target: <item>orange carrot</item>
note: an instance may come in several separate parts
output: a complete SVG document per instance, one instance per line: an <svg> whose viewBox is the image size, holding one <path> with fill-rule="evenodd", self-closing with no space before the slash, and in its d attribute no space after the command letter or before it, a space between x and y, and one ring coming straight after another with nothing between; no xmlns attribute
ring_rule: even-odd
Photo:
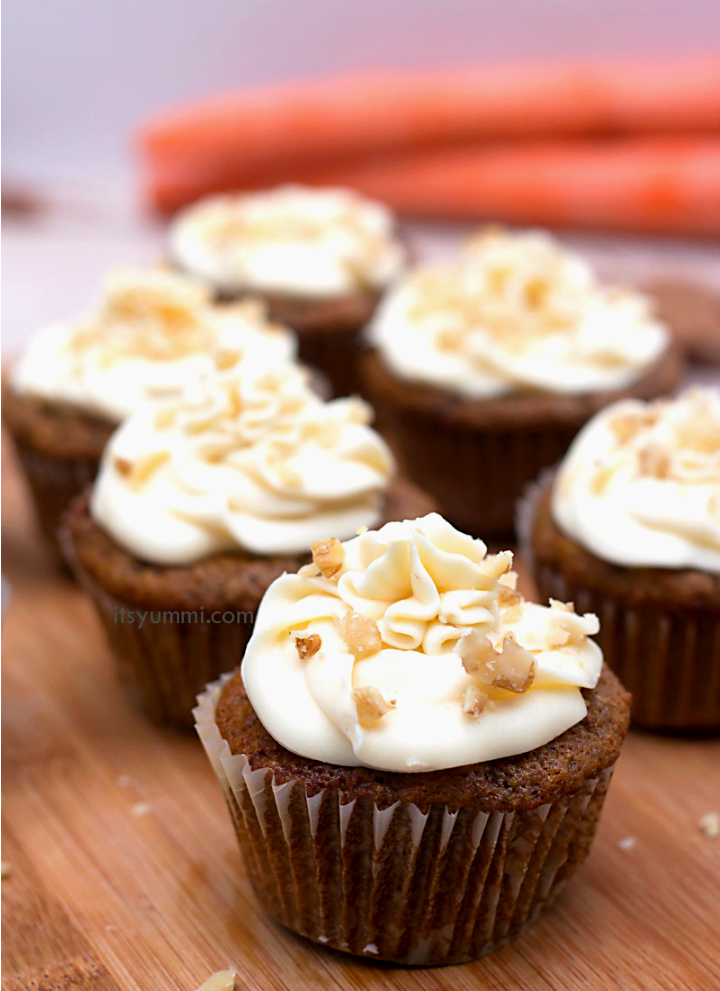
<svg viewBox="0 0 720 991"><path fill-rule="evenodd" d="M479 142L636 134L720 134L720 56L676 63L521 66L495 66L422 74L390 73L288 84L223 98L209 99L167 114L144 126L138 140L147 171L146 185L152 201L162 209L172 209L209 190L262 184L318 169L385 155L397 155Z"/></svg>
<svg viewBox="0 0 720 991"><path fill-rule="evenodd" d="M316 178L352 186L393 206L401 214L427 218L496 220L514 223L653 233L720 236L720 138L698 139L631 139L606 142L584 142L450 150L379 163Z"/></svg>

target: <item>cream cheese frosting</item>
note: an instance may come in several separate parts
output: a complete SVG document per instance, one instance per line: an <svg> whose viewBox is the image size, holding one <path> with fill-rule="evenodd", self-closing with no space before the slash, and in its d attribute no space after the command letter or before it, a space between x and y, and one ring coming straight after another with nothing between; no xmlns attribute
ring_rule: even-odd
<svg viewBox="0 0 720 991"><path fill-rule="evenodd" d="M118 269L108 276L102 297L94 312L73 322L51 325L36 334L12 370L11 385L16 391L43 399L71 404L91 413L118 423L147 399L177 395L194 379L217 368L225 368L242 361L269 367L292 360L298 351L295 336L288 331L268 322L262 303L250 301L230 306L214 306L208 288L199 281L163 270Z"/></svg>
<svg viewBox="0 0 720 991"><path fill-rule="evenodd" d="M270 370L235 368L198 380L180 399L143 405L123 423L108 442L90 504L92 516L123 548L143 560L162 565L190 565L212 554L239 548L257 555L305 554L310 543L330 531L352 536L358 526L374 526L382 516L383 498L395 469L391 454L381 437L369 426L371 410L359 399L339 399L325 404L309 388L305 371L298 366L289 365Z"/></svg>
<svg viewBox="0 0 720 991"><path fill-rule="evenodd" d="M720 391L695 387L674 398L647 403L635 400L622 401L602 410L584 427L574 441L560 467L553 489L552 514L560 530L605 561L629 567L688 568L720 573Z"/></svg>
<svg viewBox="0 0 720 991"><path fill-rule="evenodd" d="M393 216L385 207L342 188L317 189L288 184L265 192L207 197L178 214L170 234L172 258L181 268L207 280L213 287L227 293L253 291L309 297L333 297L359 291L380 291L397 275L405 263L405 252L395 236Z"/></svg>
<svg viewBox="0 0 720 991"><path fill-rule="evenodd" d="M473 237L457 263L424 265L409 272L385 297L370 325L369 336L390 369L401 379L431 385L467 398L488 398L520 391L573 394L620 388L632 382L662 354L670 339L666 328L653 317L648 299L635 292L601 285L586 262L541 232L513 233L492 229Z"/></svg>
<svg viewBox="0 0 720 991"><path fill-rule="evenodd" d="M602 667L602 652L589 637L599 630L596 616L575 614L571 605L552 601L549 607L527 602L516 591L510 551L489 556L484 542L461 533L435 513L414 520L390 523L343 543L326 540L313 547L314 564L276 579L266 592L241 666L247 695L265 728L284 747L303 756L339 765L412 772L454 767L524 753L546 744L585 717L587 707L580 689L595 687Z"/></svg>

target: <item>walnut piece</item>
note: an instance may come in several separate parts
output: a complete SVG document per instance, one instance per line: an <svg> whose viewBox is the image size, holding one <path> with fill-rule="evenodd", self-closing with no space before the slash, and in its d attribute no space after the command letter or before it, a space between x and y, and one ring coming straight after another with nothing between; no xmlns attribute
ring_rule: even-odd
<svg viewBox="0 0 720 991"><path fill-rule="evenodd" d="M549 598L549 603L550 607L570 613L574 613L575 609L574 602L564 602L560 600Z"/></svg>
<svg viewBox="0 0 720 991"><path fill-rule="evenodd" d="M487 636L476 629L457 642L456 649L466 671L478 679L480 683L519 694L526 692L532 685L535 675L535 661L531 654L517 643L511 634L506 634L500 644L500 650L496 650Z"/></svg>
<svg viewBox="0 0 720 991"><path fill-rule="evenodd" d="M306 660L315 655L322 645L321 637L317 634L311 634L306 637L301 636L297 634L290 634L294 637L295 645L298 655L301 660Z"/></svg>
<svg viewBox="0 0 720 991"><path fill-rule="evenodd" d="M394 703L388 703L377 688L373 686L366 686L352 690L352 695L361 725L371 725L380 719L394 707Z"/></svg>
<svg viewBox="0 0 720 991"><path fill-rule="evenodd" d="M198 991L234 991L236 973L234 969L229 969L217 972L210 976L198 989Z"/></svg>
<svg viewBox="0 0 720 991"><path fill-rule="evenodd" d="M498 602L501 607L507 607L519 605L522 603L522 596L512 588L503 584L500 584L498 594Z"/></svg>
<svg viewBox="0 0 720 991"><path fill-rule="evenodd" d="M382 641L377 624L373 621L354 611L348 611L338 623L338 632L355 658L360 659L375 653L380 650Z"/></svg>
<svg viewBox="0 0 720 991"><path fill-rule="evenodd" d="M659 479L663 479L668 477L670 473L670 459L667 453L656 445L650 444L639 450L638 460L639 466L642 473Z"/></svg>
<svg viewBox="0 0 720 991"><path fill-rule="evenodd" d="M485 707L488 697L477 685L471 685L464 691L462 708L464 713L468 715L477 715L481 714Z"/></svg>
<svg viewBox="0 0 720 991"><path fill-rule="evenodd" d="M311 549L314 563L325 578L329 579L336 575L343 565L345 554L345 550L342 544L338 539L333 537L327 540L312 542Z"/></svg>
<svg viewBox="0 0 720 991"><path fill-rule="evenodd" d="M215 356L215 366L218 371L223 371L232 367L240 361L242 357L242 353L239 351L225 350L219 350Z"/></svg>
<svg viewBox="0 0 720 991"><path fill-rule="evenodd" d="M141 484L148 480L155 471L169 459L169 453L165 451L145 455L137 458L134 462L124 458L116 457L113 461L118 472L129 479L132 484Z"/></svg>

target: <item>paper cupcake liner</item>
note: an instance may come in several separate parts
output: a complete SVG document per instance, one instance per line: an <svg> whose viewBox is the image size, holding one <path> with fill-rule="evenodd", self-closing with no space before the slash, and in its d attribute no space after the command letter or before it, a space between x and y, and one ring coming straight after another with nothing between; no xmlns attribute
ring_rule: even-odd
<svg viewBox="0 0 720 991"><path fill-rule="evenodd" d="M362 326L352 327L343 326L335 328L324 328L320 330L304 329L297 333L299 348L299 358L301 362L317 369L331 382L333 395L342 397L360 393L360 385L358 363L362 348Z"/></svg>
<svg viewBox="0 0 720 991"><path fill-rule="evenodd" d="M136 603L125 602L110 594L74 561L81 586L90 595L107 635L121 681L134 703L154 722L189 731L193 726L193 709L198 694L207 683L239 663L252 630L251 622L215 623L199 621L200 610L192 611L194 621L182 620L183 612L176 609L145 609ZM148 613L141 628L138 621L140 611ZM136 622L127 621L128 611L134 614Z"/></svg>
<svg viewBox="0 0 720 991"><path fill-rule="evenodd" d="M289 929L316 942L359 956L411 965L443 965L472 960L496 949L531 926L588 854L613 768L587 779L580 789L554 802L517 812L487 812L471 806L453 809L435 802L426 810L402 800L382 809L365 795L351 800L338 789L329 787L311 795L299 779L278 783L269 768L252 769L246 755L233 755L215 723L215 711L225 678L200 695L195 713L196 728L225 794L246 866L257 897L274 918Z"/></svg>
<svg viewBox="0 0 720 991"><path fill-rule="evenodd" d="M62 555L58 534L62 515L72 499L92 484L99 468L99 461L92 459L77 459L63 460L55 458L27 445L15 438L15 448L29 487L36 515L42 534L61 561Z"/></svg>
<svg viewBox="0 0 720 991"><path fill-rule="evenodd" d="M380 402L378 413L380 424L386 425L400 454L401 463L408 476L435 498L443 515L459 528L484 539L514 539L515 505L530 482L544 469L557 463L566 452L576 432L574 427L561 426L538 429L523 427L516 430L483 430L481 426L457 425L430 411L425 414L416 409L388 408Z"/></svg>
<svg viewBox="0 0 720 991"><path fill-rule="evenodd" d="M720 731L720 608L716 612L687 609L671 610L659 604L645 603L640 607L610 595L607 589L599 591L568 579L556 565L536 561L532 548L532 530L538 501L547 484L547 474L527 490L518 508L518 522L523 558L532 571L541 602L551 598L574 602L577 613L592 612L599 617L600 631L595 638L603 652L605 660L632 696L632 724L646 729L707 732Z"/></svg>

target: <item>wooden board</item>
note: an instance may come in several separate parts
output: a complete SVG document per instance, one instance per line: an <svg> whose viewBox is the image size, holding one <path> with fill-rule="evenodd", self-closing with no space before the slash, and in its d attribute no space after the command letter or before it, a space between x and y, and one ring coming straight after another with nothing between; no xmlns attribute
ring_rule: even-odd
<svg viewBox="0 0 720 991"><path fill-rule="evenodd" d="M238 987L264 991L306 989L398 989L420 991L485 989L710 991L720 986L720 840L707 839L697 827L701 815L720 808L720 742L682 741L632 733L620 759L591 858L551 910L528 935L489 958L460 967L414 971L363 962L316 947L277 928L256 905L240 859L221 792L197 740L154 728L132 710L118 686L98 622L80 591L53 570L36 537L9 451L3 474L3 571L12 583L12 596L3 632L3 857L12 872L3 883L4 991L91 988L95 991L193 991L213 972L231 964L238 968ZM619 845L626 837L635 840L630 850Z"/></svg>

